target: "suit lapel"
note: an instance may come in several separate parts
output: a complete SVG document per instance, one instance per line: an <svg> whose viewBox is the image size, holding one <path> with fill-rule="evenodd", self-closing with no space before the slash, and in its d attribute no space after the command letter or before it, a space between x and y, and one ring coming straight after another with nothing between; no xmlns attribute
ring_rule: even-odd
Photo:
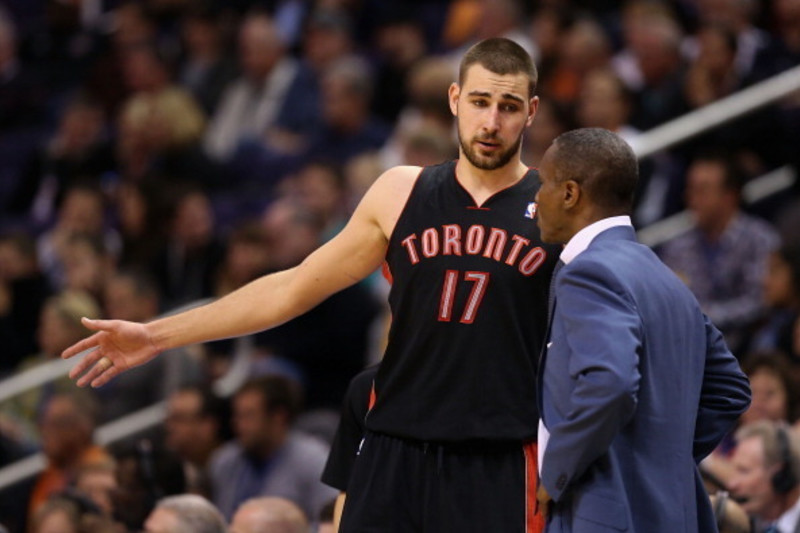
<svg viewBox="0 0 800 533"><path fill-rule="evenodd" d="M537 400L540 416L544 421L544 412L542 399L543 383L543 376L553 320L556 299L555 292L557 275L565 264L560 258L555 266L551 277L548 300L548 316L544 339L545 339L540 351L538 364L537 383ZM632 226L615 226L604 231L593 238L587 249L599 242L606 240L615 240L622 239L636 242L636 235Z"/></svg>
<svg viewBox="0 0 800 533"><path fill-rule="evenodd" d="M552 273L550 282L548 298L548 314L547 325L544 337L545 342L541 346L538 363L537 384L537 388L538 404L540 415L543 419L542 402L542 383L544 367L544 362L546 357L550 336L555 306L555 294L556 278L559 272L565 264L560 258L556 264Z"/></svg>

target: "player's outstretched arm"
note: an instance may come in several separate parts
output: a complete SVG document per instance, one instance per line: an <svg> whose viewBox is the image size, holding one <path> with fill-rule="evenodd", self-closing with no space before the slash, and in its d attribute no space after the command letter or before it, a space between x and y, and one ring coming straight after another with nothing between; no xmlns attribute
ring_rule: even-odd
<svg viewBox="0 0 800 533"><path fill-rule="evenodd" d="M297 267L262 277L209 304L144 324L112 320L84 321L85 325L97 332L62 352L62 358L70 358L87 349L92 349L69 374L80 385L101 386L125 370L145 363L165 350L200 342L243 335L277 326L309 310L330 295L364 278L376 270L385 258L389 235L409 193L418 172L406 167L399 167L386 172L367 193L345 228L334 238L311 254Z"/></svg>

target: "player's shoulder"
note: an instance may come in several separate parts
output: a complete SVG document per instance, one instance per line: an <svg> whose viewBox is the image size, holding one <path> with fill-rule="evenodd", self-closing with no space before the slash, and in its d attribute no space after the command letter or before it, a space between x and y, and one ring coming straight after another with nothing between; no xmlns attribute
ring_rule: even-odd
<svg viewBox="0 0 800 533"><path fill-rule="evenodd" d="M422 172L425 167L406 165L398 165L390 168L381 174L376 182L376 185L381 184L411 184L412 186Z"/></svg>
<svg viewBox="0 0 800 533"><path fill-rule="evenodd" d="M377 223L387 238L392 232L395 224L407 201L422 170L422 167L412 166L396 166L387 170L380 175L370 187L353 216L354 220L365 220Z"/></svg>
<svg viewBox="0 0 800 533"><path fill-rule="evenodd" d="M392 203L398 200L404 202L404 199L408 197L423 169L422 167L414 166L395 166L382 173L376 180L371 187L369 192L371 196L380 198L382 203L386 201Z"/></svg>

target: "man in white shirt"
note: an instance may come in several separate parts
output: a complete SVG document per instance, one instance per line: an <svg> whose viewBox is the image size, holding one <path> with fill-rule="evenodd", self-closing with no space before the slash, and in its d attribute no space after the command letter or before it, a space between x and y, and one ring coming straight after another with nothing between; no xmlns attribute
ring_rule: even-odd
<svg viewBox="0 0 800 533"><path fill-rule="evenodd" d="M800 444L791 430L778 423L764 420L751 423L740 428L736 435L738 444L732 458L734 472L728 487L732 495L742 506L745 511L759 523L757 531L773 533L800 533L800 485L798 481L798 472L800 468Z"/></svg>

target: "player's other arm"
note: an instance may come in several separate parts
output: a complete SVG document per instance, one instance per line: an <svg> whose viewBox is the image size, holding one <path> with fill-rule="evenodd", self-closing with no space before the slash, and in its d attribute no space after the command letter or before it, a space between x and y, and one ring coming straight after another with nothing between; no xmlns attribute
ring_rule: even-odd
<svg viewBox="0 0 800 533"><path fill-rule="evenodd" d="M340 529L341 520L344 507L346 500L346 492L340 492L335 501L334 508L334 531L338 532Z"/></svg>
<svg viewBox="0 0 800 533"><path fill-rule="evenodd" d="M311 254L297 267L262 277L209 304L145 324L113 320L84 320L84 325L98 332L63 351L62 357L69 358L86 349L95 348L69 373L72 378L80 377L77 385L101 386L120 373L150 360L162 351L190 344L251 333L277 326L309 310L330 295L363 279L379 267L385 257L389 236L404 204L417 173L412 172L410 167L398 167L385 172L369 190L344 229L334 238ZM114 365L104 370L97 362L104 357L109 358Z"/></svg>

